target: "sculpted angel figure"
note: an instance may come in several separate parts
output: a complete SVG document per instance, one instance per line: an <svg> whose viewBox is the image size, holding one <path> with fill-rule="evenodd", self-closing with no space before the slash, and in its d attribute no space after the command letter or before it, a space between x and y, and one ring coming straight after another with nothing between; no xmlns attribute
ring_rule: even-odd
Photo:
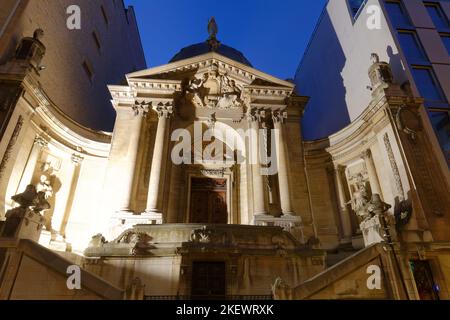
<svg viewBox="0 0 450 320"><path fill-rule="evenodd" d="M242 91L233 79L229 79L227 76L223 76L222 83L222 90L223 96L219 101L217 106L221 109L225 109L235 107L237 107L239 103L240 98L241 100Z"/></svg>
<svg viewBox="0 0 450 320"><path fill-rule="evenodd" d="M367 206L369 201L368 196L367 188L366 188L362 174L359 173L357 176L356 190L355 190L352 195L352 199L347 203L350 203L357 216L364 220L366 219L368 215Z"/></svg>
<svg viewBox="0 0 450 320"><path fill-rule="evenodd" d="M209 77L208 73L204 73L206 74L203 74L202 78L195 78L191 79L187 87L187 91L192 97L192 102L193 102L195 106L199 107L200 106L204 106L204 102L205 96L203 90L204 92L204 85L206 81L207 81Z"/></svg>

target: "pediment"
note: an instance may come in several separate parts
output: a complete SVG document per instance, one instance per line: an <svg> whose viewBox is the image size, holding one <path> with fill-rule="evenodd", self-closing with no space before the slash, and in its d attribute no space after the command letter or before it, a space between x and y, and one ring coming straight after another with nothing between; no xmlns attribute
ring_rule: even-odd
<svg viewBox="0 0 450 320"><path fill-rule="evenodd" d="M250 86L278 88L293 90L295 86L293 83L279 79L256 69L230 59L215 52L211 52L206 54L156 67L131 73L127 75L128 82L137 82L140 80L173 80L185 82L196 78L201 79L202 75L208 72L213 65L217 65L219 73L225 75L241 86Z"/></svg>

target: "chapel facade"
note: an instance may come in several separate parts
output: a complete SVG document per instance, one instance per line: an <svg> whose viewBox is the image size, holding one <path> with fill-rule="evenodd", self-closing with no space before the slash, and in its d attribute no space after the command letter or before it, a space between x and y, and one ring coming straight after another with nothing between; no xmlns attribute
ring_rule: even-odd
<svg viewBox="0 0 450 320"><path fill-rule="evenodd" d="M449 201L449 186L428 143L428 132L424 130L418 110L423 107L423 100L412 96L407 88L396 84L389 66L374 53L366 72L371 82L372 100L360 118L327 139L305 142L301 135L301 119L309 100L292 82L278 79L254 68L241 52L223 44L217 39L217 26L212 18L208 27L209 39L183 49L166 65L126 74L126 85L109 85L116 117L112 134L87 129L70 120L48 98L39 83L39 65L45 46L37 37L24 39L21 45L29 50L26 55L16 55L0 68L0 77L21 86L24 93L8 100L13 111L0 146L3 156L0 167L3 227L0 249L0 299L36 298L127 299L196 298L271 299L448 299L450 290ZM53 284L46 292L26 289L31 280L25 275L38 269ZM74 264L82 268L81 291L75 292L66 287L66 270ZM367 286L368 272L379 267L383 285L375 290ZM31 281L37 290L45 281L38 278Z"/></svg>

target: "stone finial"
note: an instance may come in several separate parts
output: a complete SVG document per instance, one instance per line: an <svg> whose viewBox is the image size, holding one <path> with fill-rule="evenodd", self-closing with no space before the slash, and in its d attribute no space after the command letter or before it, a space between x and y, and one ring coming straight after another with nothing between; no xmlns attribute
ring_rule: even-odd
<svg viewBox="0 0 450 320"><path fill-rule="evenodd" d="M218 26L216 22L214 17L211 17L208 24L208 32L210 36L210 39L216 38L218 31Z"/></svg>
<svg viewBox="0 0 450 320"><path fill-rule="evenodd" d="M372 91L376 91L379 87L386 88L393 83L393 74L390 65L386 62L381 62L378 54L372 52L370 61L371 60L372 64L368 72L371 83L371 87L367 87Z"/></svg>
<svg viewBox="0 0 450 320"><path fill-rule="evenodd" d="M207 27L209 35L209 40L208 38L207 42L210 47L210 50L213 51L217 51L220 45L220 42L217 40L218 26L216 22L214 17L212 17L209 22Z"/></svg>
<svg viewBox="0 0 450 320"><path fill-rule="evenodd" d="M46 51L46 49L44 45L41 41L44 35L44 31L42 29L38 29L34 31L33 37L28 37L22 38L16 50L14 57L15 60L23 61L27 61L37 72L43 70L44 68L41 63Z"/></svg>

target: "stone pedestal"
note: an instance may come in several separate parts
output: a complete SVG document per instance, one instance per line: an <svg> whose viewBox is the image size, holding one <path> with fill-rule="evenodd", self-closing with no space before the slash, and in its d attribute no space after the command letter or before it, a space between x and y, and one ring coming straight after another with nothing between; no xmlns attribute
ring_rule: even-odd
<svg viewBox="0 0 450 320"><path fill-rule="evenodd" d="M41 214L36 213L29 209L23 208L17 208L8 211L6 215L7 220L4 223L2 234L2 237L10 238L23 239L28 239L34 241L38 241L45 221Z"/></svg>
<svg viewBox="0 0 450 320"><path fill-rule="evenodd" d="M383 227L379 216L375 216L371 218L364 221L360 224L360 228L362 232L364 241L365 248L373 244L380 243L384 241L383 236Z"/></svg>

